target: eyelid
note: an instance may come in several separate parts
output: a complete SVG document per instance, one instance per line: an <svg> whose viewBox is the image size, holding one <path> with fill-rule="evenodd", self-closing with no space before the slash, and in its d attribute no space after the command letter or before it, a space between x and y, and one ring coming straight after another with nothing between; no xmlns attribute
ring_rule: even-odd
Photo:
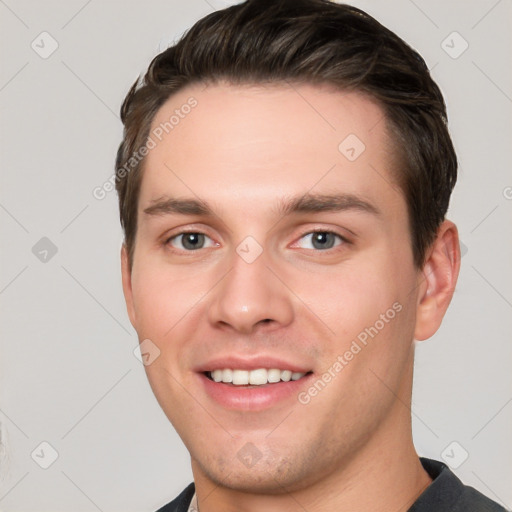
<svg viewBox="0 0 512 512"><path fill-rule="evenodd" d="M212 238L210 234L208 229L202 226L201 227L193 225L188 225L184 226L180 226L176 227L164 234L162 238L167 241L180 235L188 233L196 233L203 234Z"/></svg>

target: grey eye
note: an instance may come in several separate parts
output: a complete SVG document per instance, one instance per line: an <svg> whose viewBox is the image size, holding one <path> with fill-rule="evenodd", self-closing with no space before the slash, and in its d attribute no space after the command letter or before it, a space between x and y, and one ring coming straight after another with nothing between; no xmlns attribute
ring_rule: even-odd
<svg viewBox="0 0 512 512"><path fill-rule="evenodd" d="M316 232L309 233L302 237L301 240L307 240L308 246L301 245L301 247L306 249L327 250L341 244L343 240L340 236L335 233L326 231L325 232L320 231ZM336 239L340 240L336 243Z"/></svg>
<svg viewBox="0 0 512 512"><path fill-rule="evenodd" d="M171 245L179 249L184 249L190 251L201 249L205 247L205 242L211 239L202 233L188 232L177 235L170 240Z"/></svg>

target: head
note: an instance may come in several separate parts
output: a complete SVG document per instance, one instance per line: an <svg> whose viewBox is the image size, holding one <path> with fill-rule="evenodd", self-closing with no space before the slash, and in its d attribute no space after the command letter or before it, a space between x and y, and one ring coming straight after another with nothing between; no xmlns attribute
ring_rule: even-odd
<svg viewBox="0 0 512 512"><path fill-rule="evenodd" d="M123 284L129 315L141 341L148 339L160 355L145 368L155 395L191 453L194 470L213 481L241 490L257 489L272 493L299 488L347 466L348 462L395 431L397 438L410 436L410 418L402 402L410 400L414 340L426 339L437 330L452 296L458 272L459 254L456 226L444 220L458 165L447 128L445 103L422 58L402 40L359 9L322 0L256 1L212 13L195 24L180 41L153 59L144 78L133 85L120 111L125 128L116 163L121 222L126 236L122 251ZM224 392L208 372L223 369L260 368L294 370L299 380L256 388Z"/></svg>

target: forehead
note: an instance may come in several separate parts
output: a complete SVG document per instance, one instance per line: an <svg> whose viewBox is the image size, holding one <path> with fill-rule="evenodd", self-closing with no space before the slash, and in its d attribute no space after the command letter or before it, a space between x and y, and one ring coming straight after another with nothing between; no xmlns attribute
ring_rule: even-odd
<svg viewBox="0 0 512 512"><path fill-rule="evenodd" d="M308 191L323 193L336 190L368 197L396 200L397 189L394 184L391 172L393 165L392 146L388 138L383 110L375 101L360 93L338 91L322 86L289 84L257 85L233 85L225 84L195 85L184 89L171 97L156 114L149 132L155 146L146 157L139 204L142 209L151 201L165 194L201 197L223 205L238 203L241 208L250 203L263 205L275 196L294 195Z"/></svg>

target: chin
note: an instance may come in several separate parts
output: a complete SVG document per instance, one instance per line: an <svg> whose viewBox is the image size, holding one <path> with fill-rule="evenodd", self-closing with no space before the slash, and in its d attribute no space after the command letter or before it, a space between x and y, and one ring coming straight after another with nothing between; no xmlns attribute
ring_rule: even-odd
<svg viewBox="0 0 512 512"><path fill-rule="evenodd" d="M251 493L271 495L279 495L288 492L289 482L290 475L285 473L284 479L280 468L265 469L264 467L256 468L241 468L239 464L234 464L230 469L226 468L222 470L220 468L202 467L202 470L212 482L219 486L244 493Z"/></svg>
<svg viewBox="0 0 512 512"><path fill-rule="evenodd" d="M222 455L212 454L205 455L205 451L200 450L201 456L198 458L192 457L192 464L195 478L197 471L206 477L217 486L225 487L238 492L272 495L280 495L302 489L322 477L319 473L321 468L314 469L314 462L308 458L304 452L286 453L282 451L278 454L267 446L264 453L255 451L254 446L248 443L240 449L231 451L224 446Z"/></svg>

